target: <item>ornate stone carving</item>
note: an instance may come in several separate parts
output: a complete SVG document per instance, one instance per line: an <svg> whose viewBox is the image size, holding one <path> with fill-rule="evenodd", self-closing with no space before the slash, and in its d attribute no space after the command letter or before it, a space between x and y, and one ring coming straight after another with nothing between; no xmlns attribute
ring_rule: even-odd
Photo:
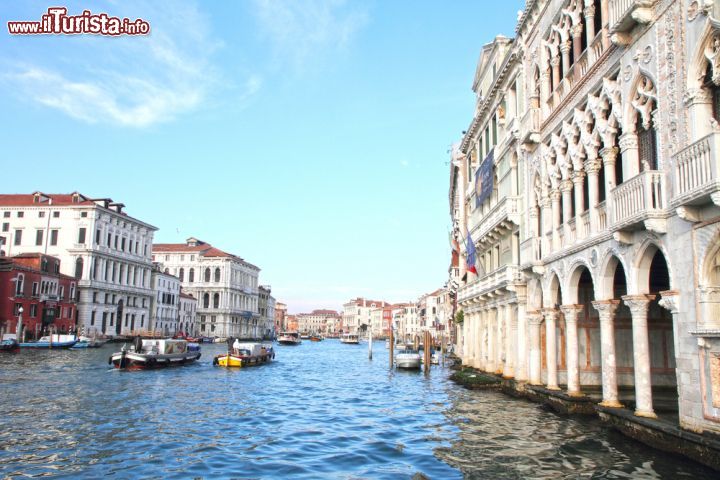
<svg viewBox="0 0 720 480"><path fill-rule="evenodd" d="M677 314L679 310L680 298L679 292L675 291L660 291L661 298L659 301L659 305L664 308L670 311L673 315Z"/></svg>
<svg viewBox="0 0 720 480"><path fill-rule="evenodd" d="M652 48L649 44L645 48L641 49L637 49L632 57L634 61L638 63L649 64L652 60Z"/></svg>
<svg viewBox="0 0 720 480"><path fill-rule="evenodd" d="M712 72L712 82L716 85L720 85L720 31L714 31L712 37L705 50L705 56L711 66Z"/></svg>
<svg viewBox="0 0 720 480"><path fill-rule="evenodd" d="M656 295L652 294L641 294L639 295L626 295L621 297L623 301L629 308L633 317L638 316L646 315L648 308L650 302L655 299Z"/></svg>
<svg viewBox="0 0 720 480"><path fill-rule="evenodd" d="M652 122L652 112L654 111L657 98L657 94L654 83L647 77L642 74L638 82L634 97L631 103L634 108L641 116L642 125L646 129L650 129Z"/></svg>
<svg viewBox="0 0 720 480"><path fill-rule="evenodd" d="M688 21L692 22L701 15L709 15L712 10L714 4L714 0L695 0L690 3L687 11Z"/></svg>

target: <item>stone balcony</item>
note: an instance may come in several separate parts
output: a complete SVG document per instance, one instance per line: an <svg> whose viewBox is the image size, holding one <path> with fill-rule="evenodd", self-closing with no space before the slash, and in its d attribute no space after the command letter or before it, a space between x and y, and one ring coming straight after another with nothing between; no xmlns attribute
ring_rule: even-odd
<svg viewBox="0 0 720 480"><path fill-rule="evenodd" d="M664 233L664 224L666 216L666 199L665 176L664 172L655 170L647 170L616 187L611 194L613 200L612 205L612 213L608 227L613 231L634 229L643 227L649 230Z"/></svg>
<svg viewBox="0 0 720 480"><path fill-rule="evenodd" d="M541 108L528 108L525 112L520 122L520 127L521 135L520 139L523 144L539 144L540 142Z"/></svg>
<svg viewBox="0 0 720 480"><path fill-rule="evenodd" d="M501 197L495 205L491 207L487 213L483 215L480 209L476 209L471 216L471 233L473 238L478 242L483 243L488 236L494 237L496 234L500 234L507 230L512 230L513 226L512 224L519 225L520 221L520 212L522 208L522 198L518 196Z"/></svg>
<svg viewBox="0 0 720 480"><path fill-rule="evenodd" d="M609 8L609 28L611 34L625 34L631 31L637 24L647 24L652 20L653 10L652 8L657 0L609 0L608 6Z"/></svg>
<svg viewBox="0 0 720 480"><path fill-rule="evenodd" d="M711 133L677 153L673 158L674 188L673 197L669 204L674 208L685 206L696 206L711 203L714 196L720 202L717 195L720 190L720 166L718 162L718 152L720 152L720 133Z"/></svg>
<svg viewBox="0 0 720 480"><path fill-rule="evenodd" d="M474 281L460 288L458 292L458 302L461 303L471 300L481 300L485 297L491 297L495 291L502 289L508 286L522 281L522 274L518 265L505 265L489 273L479 277Z"/></svg>

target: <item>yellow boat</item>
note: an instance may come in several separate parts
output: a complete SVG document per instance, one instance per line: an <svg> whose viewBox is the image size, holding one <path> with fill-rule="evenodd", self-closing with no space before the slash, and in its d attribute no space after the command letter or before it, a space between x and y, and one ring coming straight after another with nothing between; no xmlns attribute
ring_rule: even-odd
<svg viewBox="0 0 720 480"><path fill-rule="evenodd" d="M260 343L241 343L238 348L234 348L232 352L216 355L213 360L214 365L222 367L231 367L240 368L250 366L254 366L268 363L273 360L275 355L271 345L264 345Z"/></svg>

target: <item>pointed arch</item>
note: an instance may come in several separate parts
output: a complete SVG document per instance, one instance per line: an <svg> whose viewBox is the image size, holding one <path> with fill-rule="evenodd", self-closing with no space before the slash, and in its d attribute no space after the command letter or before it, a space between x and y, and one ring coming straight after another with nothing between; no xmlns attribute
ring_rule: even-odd
<svg viewBox="0 0 720 480"><path fill-rule="evenodd" d="M669 257L665 249L660 243L650 239L646 239L637 251L633 279L633 292L639 294L647 294L651 292L650 285L650 272L652 263L656 253L659 252L662 254L667 265L670 287L674 289L672 270L670 262L668 261Z"/></svg>
<svg viewBox="0 0 720 480"><path fill-rule="evenodd" d="M583 259L576 259L568 270L570 273L568 276L564 291L563 301L567 304L576 304L579 302L578 287L580 280L584 270L587 270L591 278L594 286L596 283L591 266Z"/></svg>

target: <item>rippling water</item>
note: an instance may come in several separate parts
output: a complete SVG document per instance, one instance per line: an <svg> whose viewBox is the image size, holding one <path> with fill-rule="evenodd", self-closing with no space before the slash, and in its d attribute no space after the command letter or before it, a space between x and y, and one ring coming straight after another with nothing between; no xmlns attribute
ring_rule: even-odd
<svg viewBox="0 0 720 480"><path fill-rule="evenodd" d="M367 361L367 346L342 345L334 339L318 343L305 342L300 347L279 347L275 363L255 368L228 370L211 366L212 356L225 347L203 345L203 357L197 365L149 372L119 372L108 369L107 358L119 345L84 351L27 351L0 357L0 477L22 476L152 478L409 478L418 473L430 478L680 478L709 478L714 474L700 466L655 452L602 428L597 422L558 417L533 404L513 400L494 392L468 392L447 381L448 370L435 367L428 378L419 372L389 371L385 346L376 342L374 361Z"/></svg>

